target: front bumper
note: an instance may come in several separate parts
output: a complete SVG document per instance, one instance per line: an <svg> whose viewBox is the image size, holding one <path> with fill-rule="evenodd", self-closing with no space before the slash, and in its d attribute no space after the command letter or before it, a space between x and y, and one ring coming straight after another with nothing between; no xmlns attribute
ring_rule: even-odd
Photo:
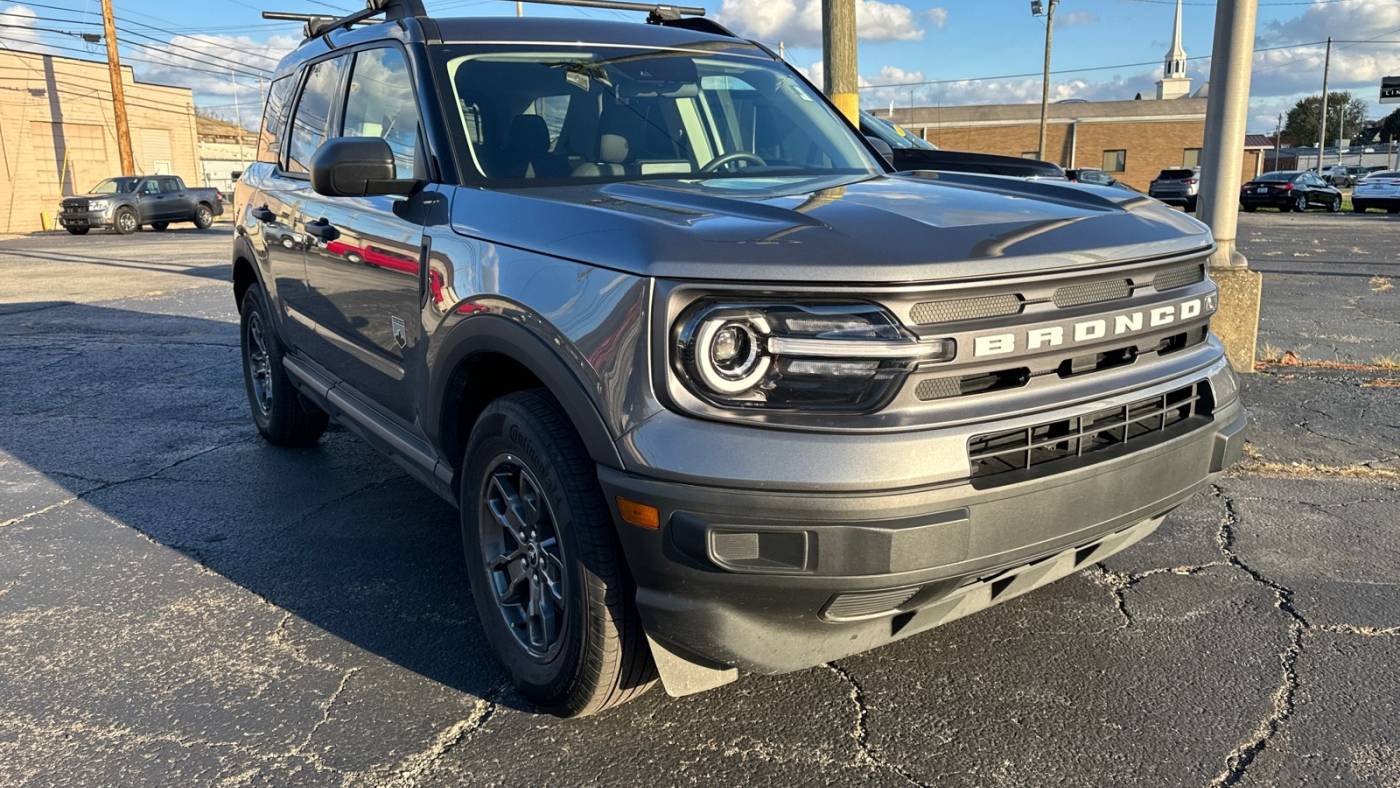
<svg viewBox="0 0 1400 788"><path fill-rule="evenodd" d="M58 216L58 221L61 227L89 228L98 229L111 228L113 212L111 209L96 211L74 211L62 210Z"/></svg>
<svg viewBox="0 0 1400 788"><path fill-rule="evenodd" d="M883 645L998 603L1102 559L1148 535L1168 513L1230 465L1241 453L1246 416L1237 398L1218 406L1207 423L1149 446L1050 475L991 486L964 480L911 489L832 493L764 491L757 483L741 489L702 486L601 469L599 478L613 506L619 496L659 507L662 527L650 531L617 521L637 588L636 601L649 636L694 662L763 673L799 670Z"/></svg>

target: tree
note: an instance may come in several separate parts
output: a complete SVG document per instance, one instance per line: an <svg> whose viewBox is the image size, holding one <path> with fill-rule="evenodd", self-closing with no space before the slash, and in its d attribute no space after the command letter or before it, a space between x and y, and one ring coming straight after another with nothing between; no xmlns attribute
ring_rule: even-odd
<svg viewBox="0 0 1400 788"><path fill-rule="evenodd" d="M1365 101L1352 95L1349 91L1329 92L1327 116L1327 144L1334 144L1340 136L1345 135L1348 140L1360 132L1367 113L1367 105ZM1287 115L1283 135L1297 145L1316 145L1319 137L1319 123L1321 94L1299 100Z"/></svg>
<svg viewBox="0 0 1400 788"><path fill-rule="evenodd" d="M1380 141L1400 140L1400 109L1396 109L1380 121L1376 137Z"/></svg>

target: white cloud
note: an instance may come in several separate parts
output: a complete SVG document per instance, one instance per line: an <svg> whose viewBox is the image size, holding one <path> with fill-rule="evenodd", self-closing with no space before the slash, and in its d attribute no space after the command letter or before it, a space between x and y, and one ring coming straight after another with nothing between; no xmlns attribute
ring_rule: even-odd
<svg viewBox="0 0 1400 788"><path fill-rule="evenodd" d="M1100 20L1097 14L1089 11L1080 11L1076 10L1062 15L1057 22L1057 25L1067 27L1089 25L1098 23Z"/></svg>
<svg viewBox="0 0 1400 788"><path fill-rule="evenodd" d="M941 30L945 28L948 19L949 13L947 9L942 7L933 7L925 13L931 25L936 29Z"/></svg>
<svg viewBox="0 0 1400 788"><path fill-rule="evenodd" d="M774 45L780 42L792 47L819 47L821 43L821 0L724 0L716 19L741 34ZM857 0L857 28L860 39L867 41L921 40L926 32L917 24L915 12L906 5L870 0Z"/></svg>
<svg viewBox="0 0 1400 788"><path fill-rule="evenodd" d="M60 53L44 45L41 41L41 32L35 29L38 22L38 14L30 7L20 4L11 4L0 12L0 43L7 48L20 49L33 52L46 52L54 54Z"/></svg>
<svg viewBox="0 0 1400 788"><path fill-rule="evenodd" d="M139 78L148 81L191 88L195 94L197 108L211 115L254 128L259 124L262 107L262 91L271 81L270 75L259 82L251 73L272 72L280 58L300 44L300 38L282 35L256 40L248 36L200 35L177 36L171 41L181 48L163 48L159 45L141 49L137 57L144 62L130 62ZM218 72L227 67L243 72L238 74L204 72ZM213 56L205 59L191 49ZM225 61L233 61L243 65L235 67ZM204 70L191 72L188 67Z"/></svg>

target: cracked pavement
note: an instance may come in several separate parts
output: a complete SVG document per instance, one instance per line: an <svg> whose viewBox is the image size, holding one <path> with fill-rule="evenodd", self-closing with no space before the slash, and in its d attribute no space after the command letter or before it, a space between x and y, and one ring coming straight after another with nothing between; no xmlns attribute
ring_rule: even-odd
<svg viewBox="0 0 1400 788"><path fill-rule="evenodd" d="M0 785L885 785L1400 785L1400 423L1400 371L1370 366L1377 356L1400 355L1400 292L1375 288L1372 277L1400 275L1400 221L1385 217L1256 214L1241 217L1244 251L1265 273L1263 341L1311 360L1361 365L1355 368L1269 367L1244 382L1253 421L1248 462L1180 508L1148 539L1093 568L1011 602L873 652L791 675L754 677L700 696L672 700L658 690L600 717L568 722L531 713L507 685L481 639L462 565L454 512L349 433L333 429L317 449L281 451L258 440L247 417L227 269L228 232L34 237L0 242L0 351L5 412L0 437Z"/></svg>

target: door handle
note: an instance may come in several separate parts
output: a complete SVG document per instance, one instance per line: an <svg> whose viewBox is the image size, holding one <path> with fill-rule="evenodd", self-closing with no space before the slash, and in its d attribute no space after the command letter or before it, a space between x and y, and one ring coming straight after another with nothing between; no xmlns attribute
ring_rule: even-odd
<svg viewBox="0 0 1400 788"><path fill-rule="evenodd" d="M274 223L277 217L267 206L261 206L251 210L251 216L256 220L263 223Z"/></svg>
<svg viewBox="0 0 1400 788"><path fill-rule="evenodd" d="M339 231L324 218L322 218L311 222L307 222L304 227L306 233L314 237L323 242L328 242L336 240L340 235Z"/></svg>

